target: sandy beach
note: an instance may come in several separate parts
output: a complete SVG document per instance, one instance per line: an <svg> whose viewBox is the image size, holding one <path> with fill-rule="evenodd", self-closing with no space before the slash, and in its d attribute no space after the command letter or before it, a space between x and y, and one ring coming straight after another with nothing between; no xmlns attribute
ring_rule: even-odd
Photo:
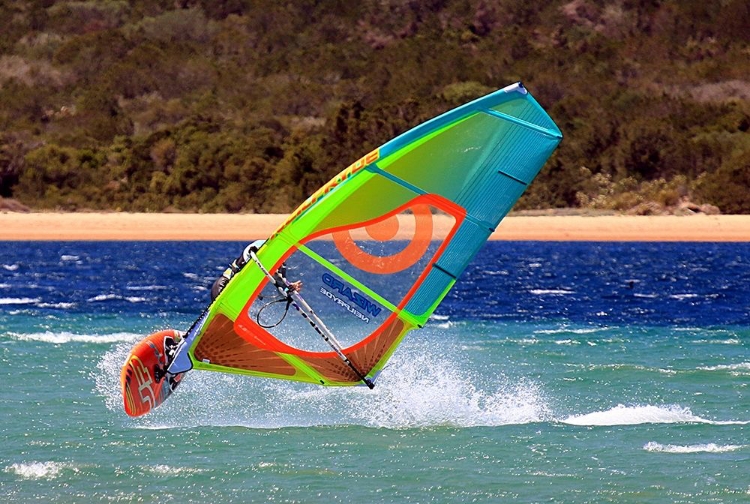
<svg viewBox="0 0 750 504"><path fill-rule="evenodd" d="M21 213L0 212L0 240L4 241L141 240L210 240L243 241L267 237L285 220L286 215L232 214L160 214L138 213ZM491 238L496 240L567 241L667 241L750 242L750 215L634 216L520 216L512 215L504 219ZM448 224L436 216L437 228Z"/></svg>

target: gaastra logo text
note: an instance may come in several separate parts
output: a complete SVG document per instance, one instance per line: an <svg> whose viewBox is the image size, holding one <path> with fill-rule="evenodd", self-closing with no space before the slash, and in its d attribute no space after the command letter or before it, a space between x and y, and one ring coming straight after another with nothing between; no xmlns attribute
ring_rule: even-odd
<svg viewBox="0 0 750 504"><path fill-rule="evenodd" d="M367 313L373 316L378 316L382 308L378 306L357 292L353 290L348 286L328 273L324 273L322 276L323 283L356 305Z"/></svg>
<svg viewBox="0 0 750 504"><path fill-rule="evenodd" d="M338 174L335 178L331 180L312 195L293 212L271 238L277 235L281 230L294 221L325 196L341 184L346 181L367 166L373 163L379 159L379 148L364 156Z"/></svg>

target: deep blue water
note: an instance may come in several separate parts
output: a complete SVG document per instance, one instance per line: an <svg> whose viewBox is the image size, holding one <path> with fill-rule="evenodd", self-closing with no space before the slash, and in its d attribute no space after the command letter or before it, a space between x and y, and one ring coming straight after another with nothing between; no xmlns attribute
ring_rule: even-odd
<svg viewBox="0 0 750 504"><path fill-rule="evenodd" d="M440 311L455 317L484 320L500 318L504 320L566 320L577 324L668 325L701 326L750 325L750 296L747 288L750 281L750 244L644 243L598 243L512 242L508 243L490 243L468 270ZM498 311L487 310L487 305L496 306Z"/></svg>
<svg viewBox="0 0 750 504"><path fill-rule="evenodd" d="M212 281L241 250L243 243L61 242L0 242L0 423L5 441L0 452L0 501L17 502L468 502L749 502L750 426L750 244L491 242L479 254L425 328L409 334L372 391L362 388L332 389L277 381L195 372L163 407L143 419L130 419L120 410L119 369L131 345L142 335L167 327L186 328L205 306Z"/></svg>
<svg viewBox="0 0 750 504"><path fill-rule="evenodd" d="M460 320L563 320L583 324L696 325L750 325L750 298L747 287L750 282L750 244L646 243L490 242L480 253L437 312ZM187 243L117 242L89 243L81 242L0 243L4 306L16 305L36 315L60 315L59 304L65 304L65 313L84 313L113 314L140 312L152 317L154 313L191 318L204 307L211 282L244 247L242 243L214 242ZM145 311L139 303L147 303Z"/></svg>

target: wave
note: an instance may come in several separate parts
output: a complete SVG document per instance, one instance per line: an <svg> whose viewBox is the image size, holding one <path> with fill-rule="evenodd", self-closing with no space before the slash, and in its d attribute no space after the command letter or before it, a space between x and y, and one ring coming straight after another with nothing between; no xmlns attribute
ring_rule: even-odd
<svg viewBox="0 0 750 504"><path fill-rule="evenodd" d="M541 340L534 338L522 338L518 339L508 339L504 341L524 346L529 345L534 345L538 344L543 343L543 340Z"/></svg>
<svg viewBox="0 0 750 504"><path fill-rule="evenodd" d="M132 303L145 302L147 298L135 296L123 296L116 294L100 294L98 295L87 299L88 302L98 302L116 300L124 300L128 301Z"/></svg>
<svg viewBox="0 0 750 504"><path fill-rule="evenodd" d="M69 302L61 302L59 303L37 303L36 306L40 308L52 308L67 309L75 307L77 303Z"/></svg>
<svg viewBox="0 0 750 504"><path fill-rule="evenodd" d="M602 370L609 371L633 371L664 374L669 376L678 374L680 370L660 368L628 363L613 363L611 364L590 364L585 366L587 370L594 371Z"/></svg>
<svg viewBox="0 0 750 504"><path fill-rule="evenodd" d="M15 271L19 269L19 265L17 264L3 264L2 266L5 270L10 271Z"/></svg>
<svg viewBox="0 0 750 504"><path fill-rule="evenodd" d="M126 289L129 290L133 290L137 291L146 290L148 291L153 290L164 290L169 288L167 286L159 285L146 285L144 286L127 286Z"/></svg>
<svg viewBox="0 0 750 504"><path fill-rule="evenodd" d="M580 415L573 415L559 421L562 423L579 426L605 426L628 425L653 424L696 423L716 425L748 425L750 421L716 421L703 418L692 413L690 409L674 405L666 406L629 406L619 405L609 410Z"/></svg>
<svg viewBox="0 0 750 504"><path fill-rule="evenodd" d="M483 275L492 276L509 276L510 274L508 270L486 270L482 272Z"/></svg>
<svg viewBox="0 0 750 504"><path fill-rule="evenodd" d="M151 466L138 466L143 472L159 476L165 475L170 476L197 474L205 471L201 469L182 466L171 466L163 464L158 464Z"/></svg>
<svg viewBox="0 0 750 504"><path fill-rule="evenodd" d="M532 289L528 292L534 295L566 295L575 294L575 292L570 290L560 289Z"/></svg>
<svg viewBox="0 0 750 504"><path fill-rule="evenodd" d="M448 329L454 326L456 323L450 320L450 316L446 315L438 315L432 314L429 318L430 324L435 328Z"/></svg>
<svg viewBox="0 0 750 504"><path fill-rule="evenodd" d="M677 294L669 295L668 297L672 299L679 300L694 299L699 297L699 295L694 293L686 293L682 294Z"/></svg>
<svg viewBox="0 0 750 504"><path fill-rule="evenodd" d="M665 445L654 442L649 442L642 448L646 451L653 452L678 454L699 453L723 453L736 451L750 448L750 445L718 445L714 443L690 445L683 446L679 445Z"/></svg>
<svg viewBox="0 0 750 504"><path fill-rule="evenodd" d="M3 472L11 474L23 480L54 480L65 476L78 475L85 470L99 467L97 464L47 461L42 462L36 461L15 463L4 467ZM187 476L204 473L204 469L193 467L156 464L135 466L129 469L138 473L143 476L155 477L166 476Z"/></svg>
<svg viewBox="0 0 750 504"><path fill-rule="evenodd" d="M571 339L566 339L562 340L555 340L554 343L558 345L578 345L582 344L579 341Z"/></svg>
<svg viewBox="0 0 750 504"><path fill-rule="evenodd" d="M739 372L750 372L750 362L743 362L743 363L709 366L702 366L697 369L704 371L722 371Z"/></svg>
<svg viewBox="0 0 750 504"><path fill-rule="evenodd" d="M56 332L47 331L40 333L31 333L27 334L12 332L6 334L13 339L20 341L28 341L57 344L78 343L86 343L109 344L119 342L132 342L144 336L139 334L122 332L121 333L101 334L77 334L69 332Z"/></svg>
<svg viewBox="0 0 750 504"><path fill-rule="evenodd" d="M672 329L675 333L689 333L688 335L697 338L693 340L687 340L689 343L697 345L701 344L716 345L743 345L743 335L735 330L722 328L681 327L676 327Z"/></svg>
<svg viewBox="0 0 750 504"><path fill-rule="evenodd" d="M80 469L71 463L67 463L49 461L45 462L15 463L9 466L5 467L4 471L15 475L23 479L54 479L65 471L78 472Z"/></svg>
<svg viewBox="0 0 750 504"><path fill-rule="evenodd" d="M45 302L40 298L31 298L25 297L23 298L0 298L0 305L32 305L38 308L69 309L77 306L77 302ZM135 297L125 299L131 302L142 302L147 300L145 298ZM119 299L124 299L120 297Z"/></svg>
<svg viewBox="0 0 750 504"><path fill-rule="evenodd" d="M611 328L604 326L602 327L572 328L568 328L564 327L552 329L538 329L534 331L533 330L534 334L546 334L550 335L561 334L577 334L579 335L596 333L601 332L607 332L611 330Z"/></svg>
<svg viewBox="0 0 750 504"><path fill-rule="evenodd" d="M449 329L455 326L455 323L451 321L447 321L449 322L437 323L433 324L433 327L441 329Z"/></svg>
<svg viewBox="0 0 750 504"><path fill-rule="evenodd" d="M16 305L29 304L33 304L41 302L41 298L31 298L25 297L23 298L0 298L0 305Z"/></svg>
<svg viewBox="0 0 750 504"><path fill-rule="evenodd" d="M672 376L686 374L695 374L703 372L720 372L724 371L736 376L743 376L750 373L750 362L744 362L742 363L708 366L702 366L692 369L680 369L651 367L637 364L625 363L597 364L580 365L577 367L592 371L634 371L648 373L657 373Z"/></svg>
<svg viewBox="0 0 750 504"><path fill-rule="evenodd" d="M87 299L88 302L96 302L112 300L117 299L122 299L122 296L120 296L116 294L100 294L93 297Z"/></svg>
<svg viewBox="0 0 750 504"><path fill-rule="evenodd" d="M731 338L723 340L705 340L707 339L696 340L691 343L698 344L724 345L742 345L743 343L741 339L735 338Z"/></svg>

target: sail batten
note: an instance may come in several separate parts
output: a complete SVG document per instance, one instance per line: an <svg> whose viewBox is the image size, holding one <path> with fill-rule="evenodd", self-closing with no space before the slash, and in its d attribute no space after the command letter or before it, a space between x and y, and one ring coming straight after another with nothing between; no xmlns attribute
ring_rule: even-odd
<svg viewBox="0 0 750 504"><path fill-rule="evenodd" d="M504 120L509 121L524 127L535 130L552 138L561 139L563 135L557 130L553 130L519 118L496 110L488 109L484 109L483 112L494 116Z"/></svg>

